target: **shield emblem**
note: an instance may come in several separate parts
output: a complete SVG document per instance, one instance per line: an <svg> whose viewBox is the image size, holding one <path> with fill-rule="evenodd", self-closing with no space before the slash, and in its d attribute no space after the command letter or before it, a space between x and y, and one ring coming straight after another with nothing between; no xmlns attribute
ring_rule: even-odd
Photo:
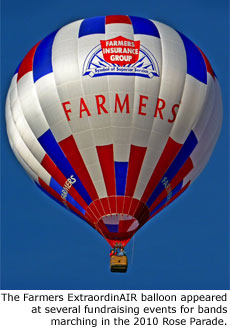
<svg viewBox="0 0 230 335"><path fill-rule="evenodd" d="M112 39L106 40L101 40L102 53L105 61L109 63L114 64L121 66L132 64L138 61L139 57L140 45L140 41L135 41L119 36L117 37Z"/></svg>

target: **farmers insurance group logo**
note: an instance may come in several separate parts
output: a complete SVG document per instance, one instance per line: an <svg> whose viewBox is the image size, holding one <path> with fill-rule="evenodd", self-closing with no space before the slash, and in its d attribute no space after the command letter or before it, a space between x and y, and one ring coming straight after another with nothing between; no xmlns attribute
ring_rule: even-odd
<svg viewBox="0 0 230 335"><path fill-rule="evenodd" d="M152 78L155 76L159 77L159 68L156 59L148 49L143 46L140 46L140 41L135 41L119 36L115 38L107 40L100 40L101 43L94 48L87 56L83 66L83 76L87 75L93 77L108 75L132 75Z"/></svg>

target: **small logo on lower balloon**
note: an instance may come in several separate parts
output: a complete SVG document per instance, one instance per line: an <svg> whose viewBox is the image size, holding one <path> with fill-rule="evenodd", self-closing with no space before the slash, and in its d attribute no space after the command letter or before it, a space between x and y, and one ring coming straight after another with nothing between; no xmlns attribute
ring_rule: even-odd
<svg viewBox="0 0 230 335"><path fill-rule="evenodd" d="M139 76L148 78L159 77L160 75L158 64L152 53L144 46L140 45L140 41L135 41L127 39L119 35L117 38L101 41L100 45L97 45L86 57L83 67L83 76L98 77L98 76L113 75Z"/></svg>

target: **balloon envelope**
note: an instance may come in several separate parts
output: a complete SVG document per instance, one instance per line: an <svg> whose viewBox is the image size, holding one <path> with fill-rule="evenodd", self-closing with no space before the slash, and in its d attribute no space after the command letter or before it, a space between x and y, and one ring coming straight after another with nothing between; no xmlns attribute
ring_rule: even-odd
<svg viewBox="0 0 230 335"><path fill-rule="evenodd" d="M117 242L121 242L125 245L137 230L185 191L204 168L212 152L220 131L222 119L222 105L219 84L210 64L203 52L185 36L165 24L151 20L132 16L113 15L104 17L96 17L73 22L52 33L34 46L22 61L12 79L6 102L6 117L8 137L12 148L19 161L34 181L42 190L92 226L113 246Z"/></svg>

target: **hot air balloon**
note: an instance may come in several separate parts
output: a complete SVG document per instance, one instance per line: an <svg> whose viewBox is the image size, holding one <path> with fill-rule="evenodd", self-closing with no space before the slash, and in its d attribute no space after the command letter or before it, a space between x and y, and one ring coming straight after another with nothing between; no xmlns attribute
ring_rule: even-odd
<svg viewBox="0 0 230 335"><path fill-rule="evenodd" d="M209 159L218 137L222 121L222 105L220 88L215 74L205 54L186 36L163 23L139 17L122 15L112 15L89 18L73 22L52 33L36 44L28 53L18 67L14 75L8 92L6 104L6 124L10 144L18 160L38 187L66 208L85 221L107 240L113 248L124 247L138 230L185 191L202 171ZM111 270L120 271L116 254ZM127 270L127 260L124 259L122 271Z"/></svg>

